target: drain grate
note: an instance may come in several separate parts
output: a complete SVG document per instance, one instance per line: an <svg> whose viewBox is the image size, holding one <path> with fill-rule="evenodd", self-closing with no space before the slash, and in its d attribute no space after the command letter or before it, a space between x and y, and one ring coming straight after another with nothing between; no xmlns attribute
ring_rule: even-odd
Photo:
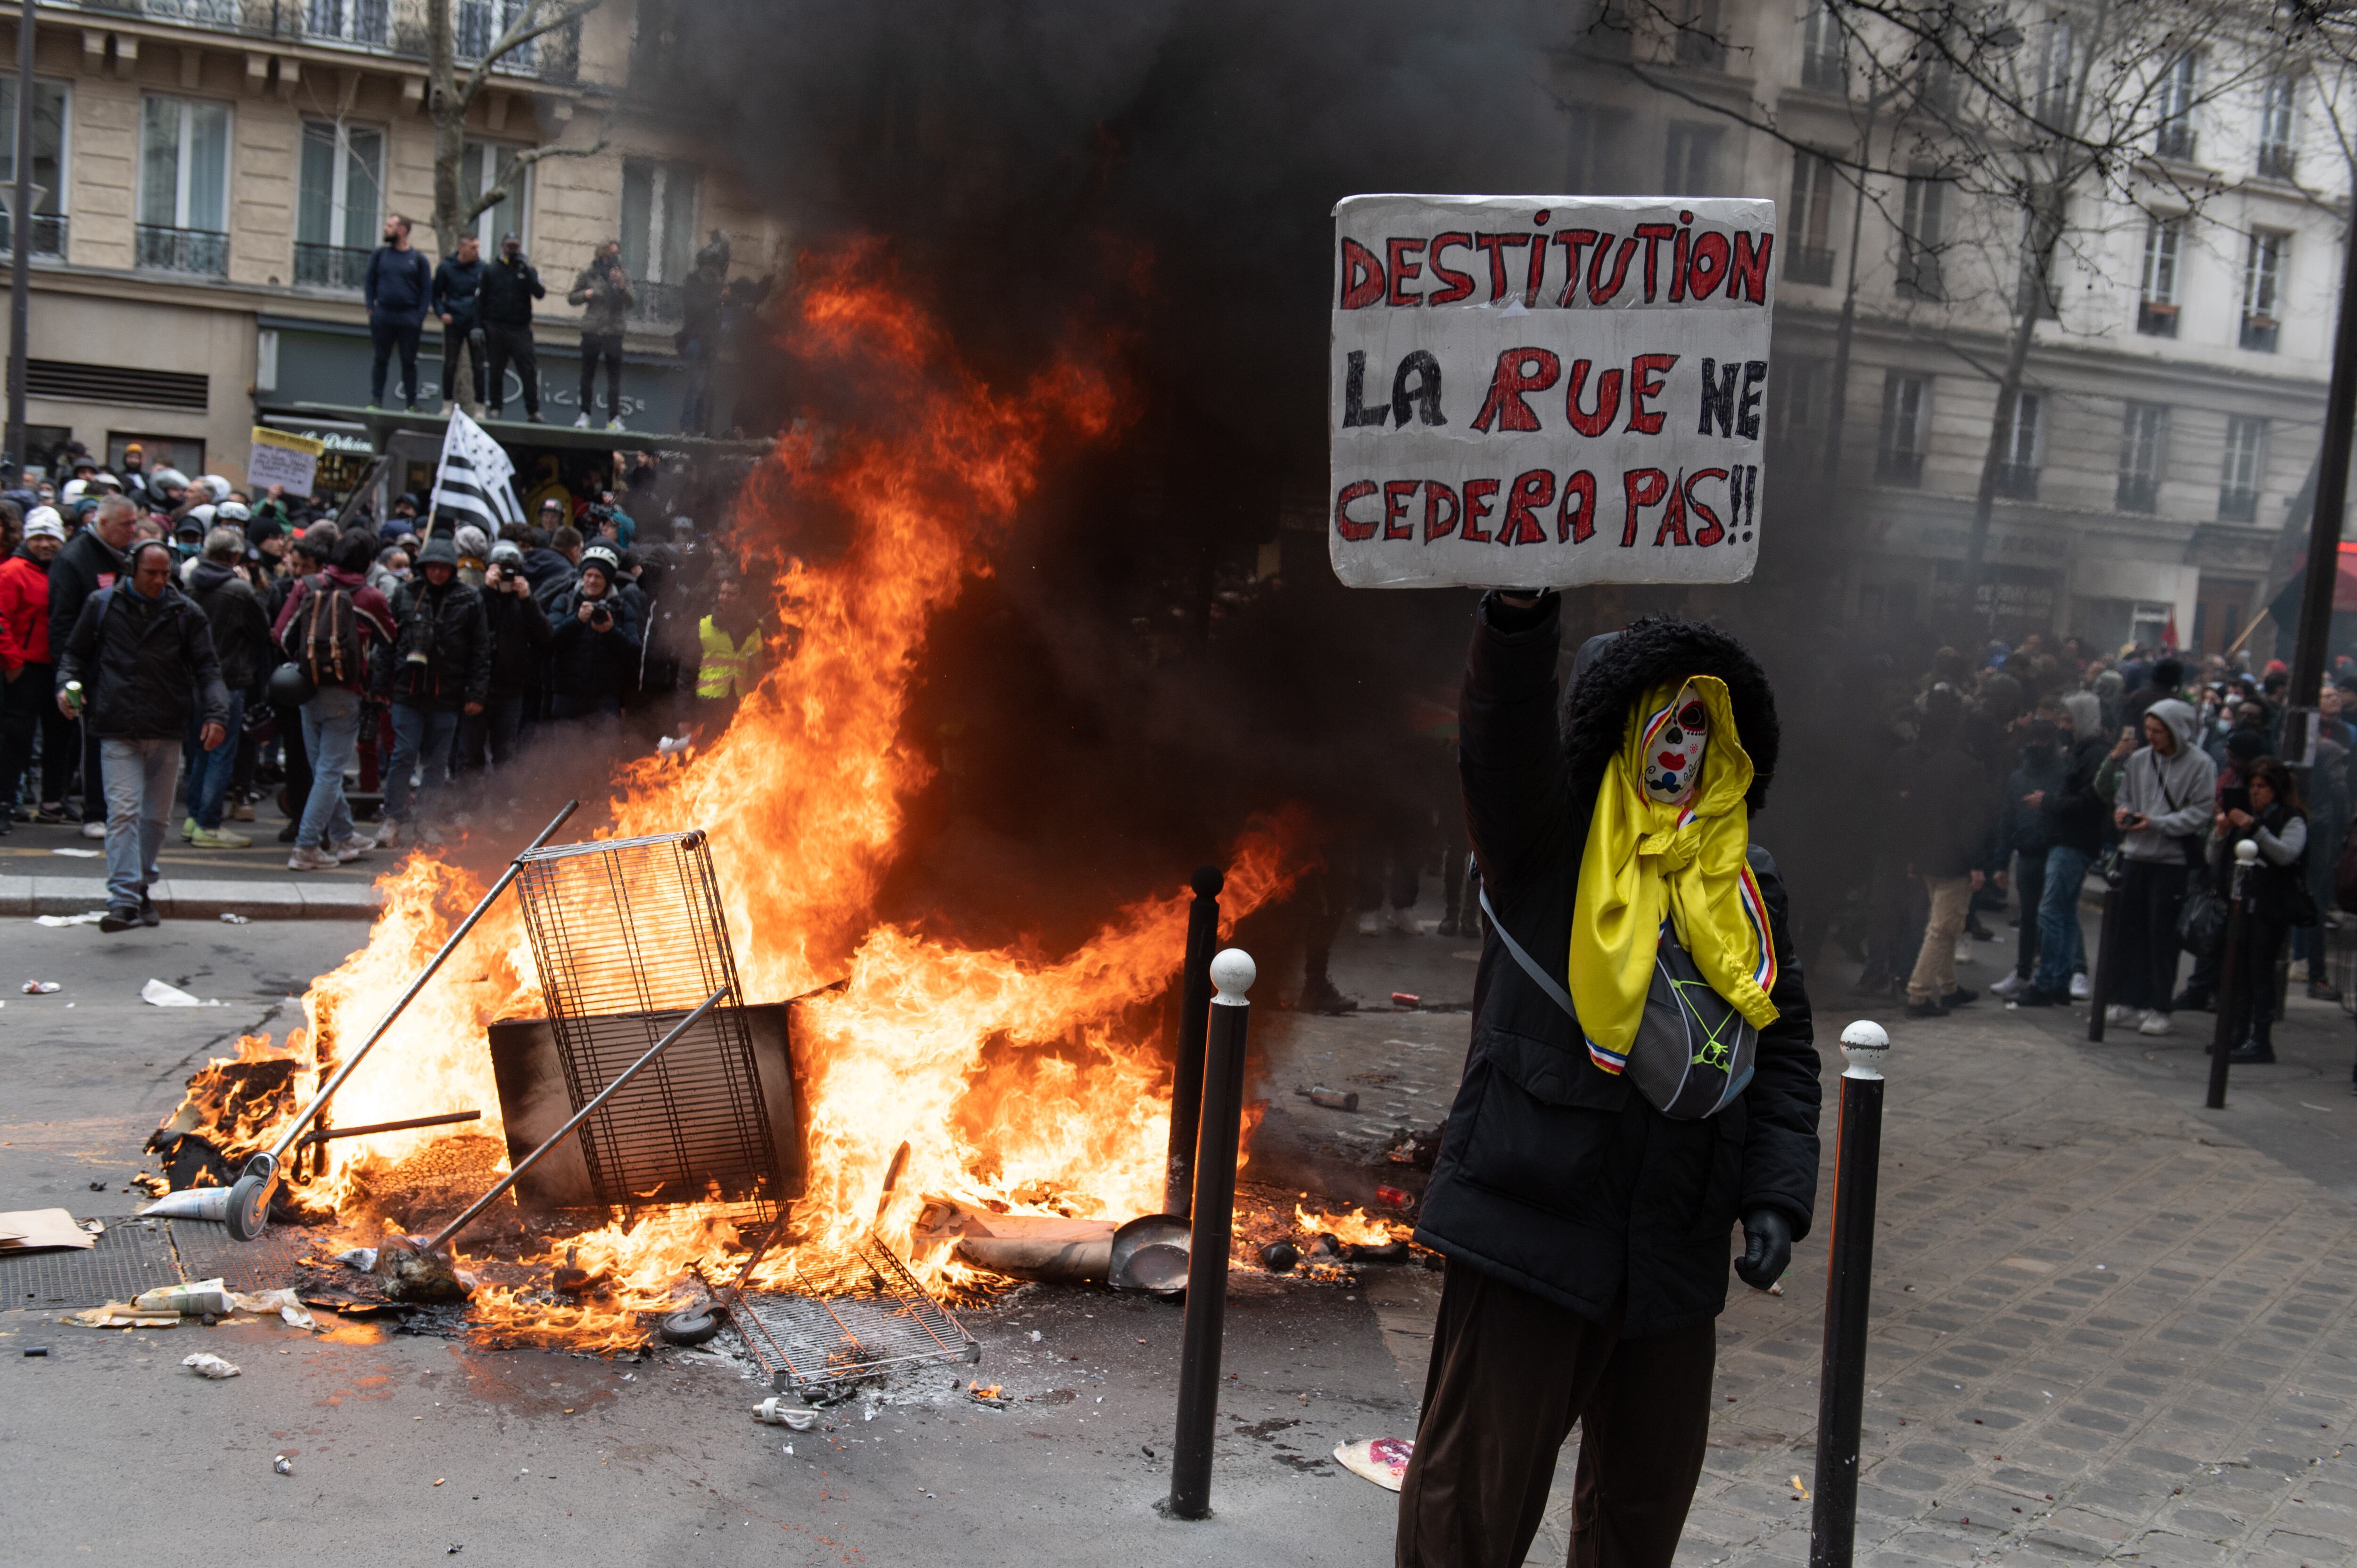
<svg viewBox="0 0 2357 1568"><path fill-rule="evenodd" d="M935 1302L889 1248L870 1237L855 1255L825 1273L796 1271L801 1290L791 1293L744 1292L730 1309L732 1322L742 1343L779 1392L802 1391L918 1364L980 1360L980 1347L951 1314Z"/></svg>
<svg viewBox="0 0 2357 1568"><path fill-rule="evenodd" d="M223 1222L176 1219L167 1222L181 1273L188 1282L222 1278L228 1290L250 1294L297 1283L297 1261L311 1249L312 1232L299 1228L274 1226L251 1243L235 1241Z"/></svg>
<svg viewBox="0 0 2357 1568"><path fill-rule="evenodd" d="M93 1247L0 1257L0 1309L75 1309L128 1301L143 1292L180 1283L166 1222L124 1218L111 1219Z"/></svg>

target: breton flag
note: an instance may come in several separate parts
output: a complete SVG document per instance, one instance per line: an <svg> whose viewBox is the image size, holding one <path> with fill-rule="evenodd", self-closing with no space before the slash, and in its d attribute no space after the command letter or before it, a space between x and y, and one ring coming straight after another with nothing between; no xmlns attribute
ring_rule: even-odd
<svg viewBox="0 0 2357 1568"><path fill-rule="evenodd" d="M512 462L498 443L462 410L452 409L432 499L432 512L436 519L447 512L458 519L455 526L476 521L493 540L499 539L501 523L524 524L523 512L511 482L515 470Z"/></svg>

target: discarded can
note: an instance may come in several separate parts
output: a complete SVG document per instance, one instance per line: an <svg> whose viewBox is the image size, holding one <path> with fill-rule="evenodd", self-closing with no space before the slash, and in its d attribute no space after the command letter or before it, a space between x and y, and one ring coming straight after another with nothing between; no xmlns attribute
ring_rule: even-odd
<svg viewBox="0 0 2357 1568"><path fill-rule="evenodd" d="M1297 1095L1309 1100L1318 1106L1350 1112L1357 1112L1359 1101L1356 1091L1337 1090L1321 1086L1314 1086L1307 1090L1297 1090Z"/></svg>
<svg viewBox="0 0 2357 1568"><path fill-rule="evenodd" d="M226 1316L236 1308L223 1279L217 1278L193 1283L157 1288L139 1294L132 1304L137 1309L150 1312L173 1311L188 1316L207 1314Z"/></svg>
<svg viewBox="0 0 2357 1568"><path fill-rule="evenodd" d="M1375 1196L1380 1202L1397 1208L1412 1208L1415 1201L1413 1195L1404 1189L1387 1185L1378 1185L1375 1188Z"/></svg>
<svg viewBox="0 0 2357 1568"><path fill-rule="evenodd" d="M807 1431L813 1428L818 1418L819 1412L781 1403L783 1396L772 1395L752 1409L756 1419L766 1423L780 1425L797 1431Z"/></svg>
<svg viewBox="0 0 2357 1568"><path fill-rule="evenodd" d="M21 987L23 993L36 995L55 993L61 989L59 983L27 980Z"/></svg>
<svg viewBox="0 0 2357 1568"><path fill-rule="evenodd" d="M294 1473L290 1458L285 1455L282 1454L274 1456L273 1463L274 1471L278 1475L291 1477Z"/></svg>
<svg viewBox="0 0 2357 1568"><path fill-rule="evenodd" d="M1391 993L1391 999L1395 1007L1410 1009L1419 1007L1421 999L1419 995L1402 992Z"/></svg>
<svg viewBox="0 0 2357 1568"><path fill-rule="evenodd" d="M1299 1262L1300 1252L1290 1241L1277 1240L1264 1246L1257 1254L1263 1266L1270 1272L1280 1273L1289 1272Z"/></svg>

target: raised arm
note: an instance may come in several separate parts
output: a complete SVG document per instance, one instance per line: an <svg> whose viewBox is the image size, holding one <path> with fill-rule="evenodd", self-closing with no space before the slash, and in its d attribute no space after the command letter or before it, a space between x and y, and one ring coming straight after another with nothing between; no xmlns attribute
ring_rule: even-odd
<svg viewBox="0 0 2357 1568"><path fill-rule="evenodd" d="M1534 878L1558 872L1568 824L1567 779L1559 728L1555 669L1559 647L1559 596L1552 593L1517 602L1492 591L1480 602L1460 695L1458 759L1469 836L1487 886L1501 903L1513 900Z"/></svg>

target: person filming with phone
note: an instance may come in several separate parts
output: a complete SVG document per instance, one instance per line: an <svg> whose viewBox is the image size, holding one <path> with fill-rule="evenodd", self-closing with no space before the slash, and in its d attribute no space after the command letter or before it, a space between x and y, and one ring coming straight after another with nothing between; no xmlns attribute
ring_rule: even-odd
<svg viewBox="0 0 2357 1568"><path fill-rule="evenodd" d="M2135 746L2135 729L2125 729L2105 770L2119 769L2113 821L2123 836L2117 941L2108 1024L2134 1024L2146 1036L2169 1035L2179 948L2177 926L2191 868L2203 861L2204 835L2215 809L2216 764L2196 743L2198 718L2192 707L2172 696L2153 702L2141 716L2142 746Z"/></svg>

